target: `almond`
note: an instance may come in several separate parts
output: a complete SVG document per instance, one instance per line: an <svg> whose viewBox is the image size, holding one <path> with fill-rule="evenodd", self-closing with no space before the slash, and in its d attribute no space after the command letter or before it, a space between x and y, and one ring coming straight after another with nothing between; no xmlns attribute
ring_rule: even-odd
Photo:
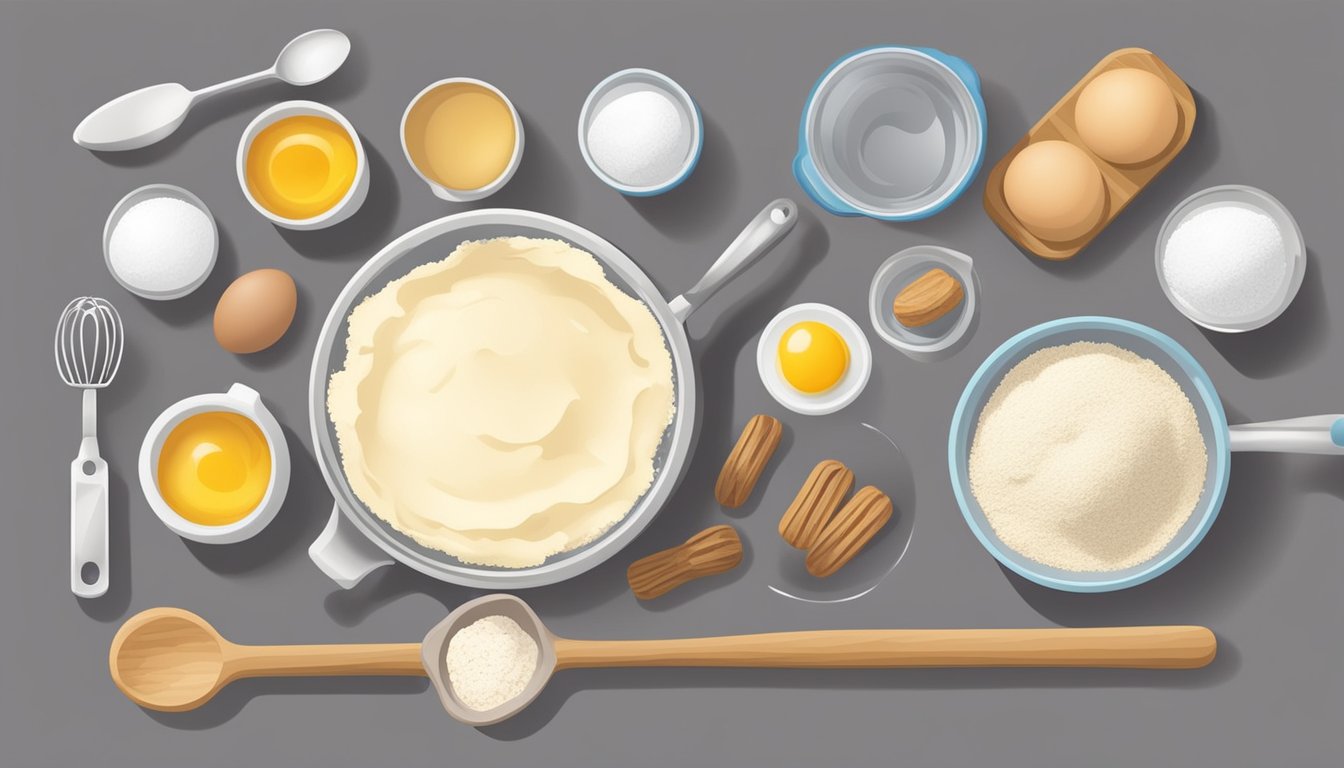
<svg viewBox="0 0 1344 768"><path fill-rule="evenodd" d="M705 529L678 546L652 554L631 564L627 572L627 579L637 599L647 600L660 596L692 580L728 571L740 564L743 557L743 545L737 532L731 525L719 525Z"/></svg>
<svg viewBox="0 0 1344 768"><path fill-rule="evenodd" d="M766 466L781 442L783 427L779 420L764 414L757 414L749 420L723 467L715 487L715 496L722 505L729 508L739 508L749 497Z"/></svg>
<svg viewBox="0 0 1344 768"><path fill-rule="evenodd" d="M840 461L828 459L816 465L781 520L779 526L780 535L792 546L805 550L810 548L852 487L854 480L854 473Z"/></svg>
<svg viewBox="0 0 1344 768"><path fill-rule="evenodd" d="M823 529L807 556L805 564L809 573L819 578L830 576L841 568L863 549L891 518L893 511L893 504L888 496L873 486L865 486L856 493Z"/></svg>
<svg viewBox="0 0 1344 768"><path fill-rule="evenodd" d="M895 298L892 308L897 319L905 327L918 327L930 324L957 307L964 298L964 289L960 281L941 268L935 268L928 271L904 287Z"/></svg>

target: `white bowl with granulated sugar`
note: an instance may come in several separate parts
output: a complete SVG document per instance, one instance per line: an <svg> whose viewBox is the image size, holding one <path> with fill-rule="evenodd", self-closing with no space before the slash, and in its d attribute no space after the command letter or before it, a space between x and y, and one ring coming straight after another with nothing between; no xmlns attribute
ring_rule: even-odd
<svg viewBox="0 0 1344 768"><path fill-rule="evenodd" d="M1300 228L1284 205L1263 190L1241 185L1224 185L1199 191L1177 206L1160 229L1156 247L1156 265L1159 282L1166 296L1188 319L1205 328L1219 332L1236 333L1257 329L1272 321L1285 311L1300 289L1306 266L1306 253Z"/></svg>
<svg viewBox="0 0 1344 768"><path fill-rule="evenodd" d="M113 277L123 288L140 297L153 300L171 300L186 296L204 283L216 263L219 244L219 233L214 217L200 198L183 188L168 184L151 184L132 191L119 201L108 217L103 234L103 250L106 264Z"/></svg>
<svg viewBox="0 0 1344 768"><path fill-rule="evenodd" d="M584 160L599 179L627 196L643 197L661 194L675 188L689 176L698 162L703 143L703 121L697 105L684 88L667 76L652 70L635 68L620 71L606 78L591 91L581 110L578 127L578 141Z"/></svg>

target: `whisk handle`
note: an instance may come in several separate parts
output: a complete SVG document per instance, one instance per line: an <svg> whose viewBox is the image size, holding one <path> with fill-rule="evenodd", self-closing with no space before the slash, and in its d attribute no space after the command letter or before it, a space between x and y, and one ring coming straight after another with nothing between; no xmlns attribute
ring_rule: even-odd
<svg viewBox="0 0 1344 768"><path fill-rule="evenodd" d="M82 438L94 438L92 450L94 456L98 455L96 440L97 434L97 390L91 388L83 390L82 403Z"/></svg>
<svg viewBox="0 0 1344 768"><path fill-rule="evenodd" d="M108 587L108 471L106 462L100 457L96 435L96 395L94 389L84 391L83 424L83 437L77 457L71 464L70 504L71 520L71 587L74 594L82 598L94 598L106 594Z"/></svg>

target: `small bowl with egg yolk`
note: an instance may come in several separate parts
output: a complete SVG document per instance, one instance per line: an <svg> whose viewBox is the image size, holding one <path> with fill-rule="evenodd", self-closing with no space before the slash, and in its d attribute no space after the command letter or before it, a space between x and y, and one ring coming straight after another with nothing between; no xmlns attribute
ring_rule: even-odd
<svg viewBox="0 0 1344 768"><path fill-rule="evenodd" d="M354 126L337 110L317 102L296 100L277 104L260 113L244 130L236 153L236 172L241 189L253 208L277 226L297 230L313 230L332 226L352 216L364 204L369 188L369 172L366 152Z"/></svg>
<svg viewBox="0 0 1344 768"><path fill-rule="evenodd" d="M255 390L236 382L227 392L203 394L181 400L168 407L151 425L142 444L138 465L139 481L149 506L169 529L188 540L214 544L236 543L253 537L272 521L286 497L290 472L290 458L284 433Z"/></svg>

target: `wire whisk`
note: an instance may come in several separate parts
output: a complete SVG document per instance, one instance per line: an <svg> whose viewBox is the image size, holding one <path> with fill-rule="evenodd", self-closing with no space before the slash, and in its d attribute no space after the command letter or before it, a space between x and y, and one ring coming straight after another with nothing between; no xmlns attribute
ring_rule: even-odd
<svg viewBox="0 0 1344 768"><path fill-rule="evenodd" d="M82 439L77 457L71 464L70 510L71 514L71 589L79 597L90 598L104 595L108 588L108 466L100 456L97 438L97 390L106 387L116 375L120 366L124 345L124 334L121 318L113 306L102 298L82 297L69 303L61 315L55 335L54 354L61 377L69 386L82 389Z"/></svg>
<svg viewBox="0 0 1344 768"><path fill-rule="evenodd" d="M61 315L55 338L55 358L62 378L69 386L81 388L102 388L110 383L119 369L124 345L124 336L121 319L115 308L104 299L93 297L81 297L70 302Z"/></svg>

